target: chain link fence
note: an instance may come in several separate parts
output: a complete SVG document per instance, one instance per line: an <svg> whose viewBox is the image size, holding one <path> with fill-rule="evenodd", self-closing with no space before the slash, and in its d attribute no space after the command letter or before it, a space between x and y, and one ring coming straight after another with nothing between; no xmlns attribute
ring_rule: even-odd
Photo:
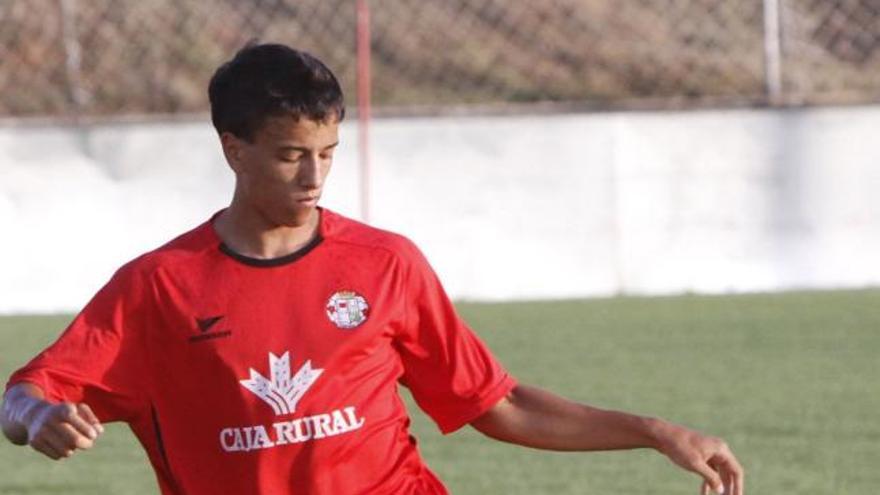
<svg viewBox="0 0 880 495"><path fill-rule="evenodd" d="M880 0L786 0L781 17L781 28L782 32L784 101L792 104L880 102Z"/></svg>
<svg viewBox="0 0 880 495"><path fill-rule="evenodd" d="M555 108L681 108L710 105L786 105L871 103L880 101L880 0L627 0L545 0L529 2L502 0L371 0L373 104L382 110L420 112L449 107L471 109L552 102ZM284 42L309 51L323 59L339 75L347 95L353 100L356 76L356 17L354 0L3 0L0 4L0 116L45 116L57 118L205 112L207 108L206 86L214 68L250 39Z"/></svg>

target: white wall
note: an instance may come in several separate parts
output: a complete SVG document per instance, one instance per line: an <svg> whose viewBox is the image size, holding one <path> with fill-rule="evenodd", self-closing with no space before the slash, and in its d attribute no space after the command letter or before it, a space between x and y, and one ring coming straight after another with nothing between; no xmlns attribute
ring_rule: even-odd
<svg viewBox="0 0 880 495"><path fill-rule="evenodd" d="M498 117L386 119L373 122L373 224L409 235L424 249L454 297L472 299L575 297L628 293L720 292L880 285L880 142L873 131L880 119L880 107L786 111L759 110ZM233 180L222 159L216 137L205 119L204 123L123 124L80 127L5 126L0 131L0 312L73 310L81 306L121 263L196 225L228 202ZM353 216L359 212L355 125L347 123L323 205Z"/></svg>

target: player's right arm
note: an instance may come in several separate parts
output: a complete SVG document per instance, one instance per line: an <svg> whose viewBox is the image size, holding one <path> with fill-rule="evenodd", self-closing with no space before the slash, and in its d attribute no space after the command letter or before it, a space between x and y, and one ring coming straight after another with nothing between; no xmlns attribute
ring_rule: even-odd
<svg viewBox="0 0 880 495"><path fill-rule="evenodd" d="M29 446L53 459L68 457L78 450L91 448L102 431L101 422L128 421L145 411L144 357L148 352L143 340L143 330L150 320L153 307L138 263L130 262L118 270L110 280L73 320L55 342L38 354L10 377L0 412L0 425L4 434L12 443Z"/></svg>
<svg viewBox="0 0 880 495"><path fill-rule="evenodd" d="M30 383L19 383L9 388L4 396L0 417L0 425L5 436L13 443L19 445L27 444L39 452L55 460L70 457L77 450L90 449L103 431L102 425L88 406L83 403L76 404L65 402L52 404L46 400L43 391L37 386Z"/></svg>

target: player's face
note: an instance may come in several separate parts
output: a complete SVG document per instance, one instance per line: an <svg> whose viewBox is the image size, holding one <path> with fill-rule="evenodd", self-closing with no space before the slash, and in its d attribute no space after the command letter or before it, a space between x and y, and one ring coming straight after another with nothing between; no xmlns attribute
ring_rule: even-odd
<svg viewBox="0 0 880 495"><path fill-rule="evenodd" d="M330 170L334 151L338 143L338 122L334 119L322 122L285 116L269 118L256 133L251 143L226 133L222 138L225 152L236 175L236 197L255 209L265 218L278 225L301 226L313 219L325 180Z"/></svg>

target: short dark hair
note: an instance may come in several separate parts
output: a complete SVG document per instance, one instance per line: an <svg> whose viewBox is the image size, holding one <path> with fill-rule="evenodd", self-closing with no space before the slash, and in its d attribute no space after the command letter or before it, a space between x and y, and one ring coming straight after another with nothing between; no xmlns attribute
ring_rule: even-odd
<svg viewBox="0 0 880 495"><path fill-rule="evenodd" d="M208 90L211 107L211 120L218 133L229 132L238 137L250 141L268 117L290 115L298 119L304 117L314 121L343 120L345 111L344 100L339 83L331 70L313 55L279 44L259 44L251 43L239 51L233 59L220 66L211 79Z"/></svg>

